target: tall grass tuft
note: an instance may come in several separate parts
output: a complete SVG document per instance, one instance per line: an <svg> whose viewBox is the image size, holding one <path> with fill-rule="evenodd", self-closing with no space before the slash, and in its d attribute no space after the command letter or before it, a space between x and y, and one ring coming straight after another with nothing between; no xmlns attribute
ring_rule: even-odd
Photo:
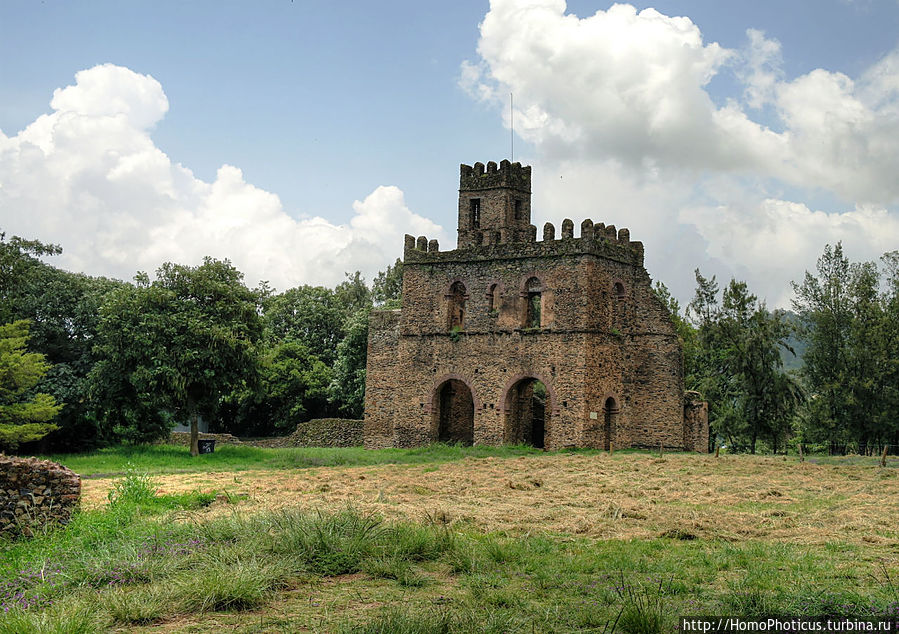
<svg viewBox="0 0 899 634"><path fill-rule="evenodd" d="M115 507L129 504L137 506L150 504L156 497L156 486L148 474L135 468L133 464L127 463L125 473L121 479L117 480L108 494L109 505Z"/></svg>

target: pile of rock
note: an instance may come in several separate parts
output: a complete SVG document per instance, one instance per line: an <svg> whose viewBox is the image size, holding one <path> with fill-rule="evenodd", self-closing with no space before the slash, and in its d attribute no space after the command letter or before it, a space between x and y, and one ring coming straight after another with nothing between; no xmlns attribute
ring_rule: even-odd
<svg viewBox="0 0 899 634"><path fill-rule="evenodd" d="M51 524L68 524L79 502L81 489L81 477L69 469L56 463L35 458L20 458L0 454L0 534L32 536L36 530Z"/></svg>

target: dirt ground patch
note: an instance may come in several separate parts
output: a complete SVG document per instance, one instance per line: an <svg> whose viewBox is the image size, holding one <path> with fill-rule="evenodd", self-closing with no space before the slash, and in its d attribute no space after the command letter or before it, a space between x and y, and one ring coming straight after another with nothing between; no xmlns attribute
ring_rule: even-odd
<svg viewBox="0 0 899 634"><path fill-rule="evenodd" d="M481 530L523 534L544 531L611 539L669 537L737 540L754 539L815 544L837 541L862 544L893 553L899 552L899 531L894 518L899 517L899 469L856 464L815 464L777 457L731 456L717 458L695 454L666 454L664 458L645 454L620 453L613 455L550 454L515 458L472 458L450 463L160 475L153 478L161 494L196 490L226 492L234 503L220 501L199 513L200 517L240 511L250 512L288 507L333 510L350 506L391 519L436 520L467 525ZM104 504L113 479L96 479L83 482L83 507L96 508Z"/></svg>

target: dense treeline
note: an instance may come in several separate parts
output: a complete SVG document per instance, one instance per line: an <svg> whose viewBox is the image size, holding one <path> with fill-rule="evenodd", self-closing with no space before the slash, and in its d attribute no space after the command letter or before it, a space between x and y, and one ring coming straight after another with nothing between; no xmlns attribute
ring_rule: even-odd
<svg viewBox="0 0 899 634"><path fill-rule="evenodd" d="M131 283L65 272L38 259L60 253L59 247L0 234L0 450L41 438L45 450L81 450L106 444L148 441L164 437L175 423L196 425L202 416L214 431L246 436L288 433L308 418L361 417L364 397L368 313L374 305L396 308L401 302L402 266L400 259L377 276L370 289L357 271L333 289L304 285L278 293L264 283L251 290L230 262L211 259L196 267L165 263L152 279L140 272ZM839 244L826 247L815 271L794 285L793 313L768 309L743 281L731 280L725 288L696 270L696 293L684 312L662 283L655 286L659 298L668 306L684 346L686 388L699 391L709 403L713 439L736 451L782 451L798 443L833 452L873 452L889 445L899 448L899 252L886 253L880 262L850 263ZM801 346L804 354L796 370L786 370L783 363Z"/></svg>
<svg viewBox="0 0 899 634"><path fill-rule="evenodd" d="M265 283L251 290L231 263L208 258L196 268L168 263L159 267L154 280L140 272L131 283L65 272L38 259L60 253L60 247L0 234L0 324L11 324L0 332L0 451L43 437L41 449L70 451L123 442L145 442L166 436L174 424L196 424L201 416L213 430L241 435L269 435L292 431L299 422L318 417L361 417L363 404L368 313L373 305L398 302L402 272L400 261L379 275L370 290L358 271L335 288L301 286L277 294Z"/></svg>
<svg viewBox="0 0 899 634"><path fill-rule="evenodd" d="M669 307L684 345L686 389L698 390L709 403L712 442L720 442L737 451L783 451L791 443L836 453L881 451L886 445L899 450L899 251L883 255L880 268L875 262L850 263L839 244L825 247L814 274L807 271L802 283L794 283L793 314L781 310L769 311L742 281L732 280L722 292L714 276L706 279L697 269L695 296L684 312L662 284L655 286L658 297ZM802 344L803 354L799 370L785 371L783 358L795 353L793 342Z"/></svg>

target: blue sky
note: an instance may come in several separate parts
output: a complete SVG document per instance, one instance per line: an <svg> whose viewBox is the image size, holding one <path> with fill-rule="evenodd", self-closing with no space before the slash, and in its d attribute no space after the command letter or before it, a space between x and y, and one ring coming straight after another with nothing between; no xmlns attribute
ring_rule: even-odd
<svg viewBox="0 0 899 634"><path fill-rule="evenodd" d="M894 168L899 165L899 1L632 2L633 10L601 2L552 0L438 3L402 2L40 2L5 0L0 8L0 228L10 233L61 243L66 252L56 262L66 268L126 278L168 260L195 263L206 253L232 259L253 283L264 277L281 289L303 283L335 284L346 270L361 269L369 279L400 255L403 232L438 236L444 249L454 246L458 164L502 159L509 155L508 92L516 92L516 158L534 165L534 223L587 218L631 227L632 237L646 242L647 268L686 301L692 292L692 269L744 279L773 305L787 305L788 283L813 266L825 243L841 240L852 257L870 259L899 246L899 201ZM65 93L51 108L56 89Z"/></svg>

